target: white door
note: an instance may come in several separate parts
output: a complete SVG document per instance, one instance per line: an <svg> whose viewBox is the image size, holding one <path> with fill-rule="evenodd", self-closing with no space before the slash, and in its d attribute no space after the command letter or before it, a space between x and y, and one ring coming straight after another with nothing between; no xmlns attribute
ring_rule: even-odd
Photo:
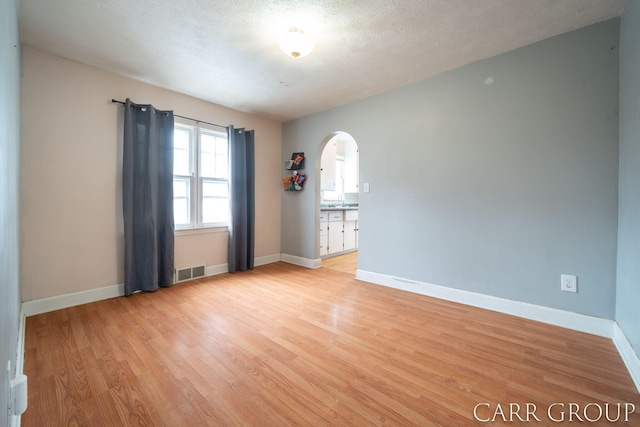
<svg viewBox="0 0 640 427"><path fill-rule="evenodd" d="M343 245L344 241L343 234L343 221L336 222L329 222L328 245L328 254L338 253L343 251Z"/></svg>
<svg viewBox="0 0 640 427"><path fill-rule="evenodd" d="M324 256L328 254L328 224L330 224L326 221L322 221L321 223L320 221L320 256ZM326 219L326 215L325 213L325 217Z"/></svg>
<svg viewBox="0 0 640 427"><path fill-rule="evenodd" d="M343 245L344 251L352 250L356 248L356 221L344 221L344 240Z"/></svg>

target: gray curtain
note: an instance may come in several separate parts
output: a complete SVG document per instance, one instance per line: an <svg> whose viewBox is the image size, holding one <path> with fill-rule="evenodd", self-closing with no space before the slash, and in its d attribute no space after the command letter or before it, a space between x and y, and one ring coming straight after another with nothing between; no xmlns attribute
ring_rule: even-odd
<svg viewBox="0 0 640 427"><path fill-rule="evenodd" d="M254 145L254 130L247 131L243 129L236 129L232 126L228 126L227 131L229 146L230 168L230 211L228 249L228 268L230 273L234 273L238 270L245 271L254 267L255 215L255 168Z"/></svg>
<svg viewBox="0 0 640 427"><path fill-rule="evenodd" d="M173 142L174 120L173 111L160 111L149 105L137 105L127 99L125 103L124 122L123 165L123 201L125 252L124 266L125 270L124 282L125 296L137 291L154 291L161 287L167 287L173 285L174 255L173 188Z"/></svg>

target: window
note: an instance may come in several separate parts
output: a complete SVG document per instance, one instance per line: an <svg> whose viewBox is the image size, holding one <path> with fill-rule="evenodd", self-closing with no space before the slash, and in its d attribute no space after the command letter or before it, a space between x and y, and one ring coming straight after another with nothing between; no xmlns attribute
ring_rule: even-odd
<svg viewBox="0 0 640 427"><path fill-rule="evenodd" d="M202 126L191 126L175 122L174 135L174 177L173 181L174 199L174 221L176 229L180 229L221 226L227 225L229 214L229 174L228 143L226 133L206 128Z"/></svg>

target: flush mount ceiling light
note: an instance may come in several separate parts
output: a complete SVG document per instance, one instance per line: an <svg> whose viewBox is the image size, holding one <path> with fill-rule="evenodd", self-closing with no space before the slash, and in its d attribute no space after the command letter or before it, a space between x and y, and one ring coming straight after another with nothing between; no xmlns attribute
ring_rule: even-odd
<svg viewBox="0 0 640 427"><path fill-rule="evenodd" d="M281 37L279 41L279 45L283 52L288 56L296 58L304 57L312 51L314 47L314 39L302 29L298 27L290 27Z"/></svg>

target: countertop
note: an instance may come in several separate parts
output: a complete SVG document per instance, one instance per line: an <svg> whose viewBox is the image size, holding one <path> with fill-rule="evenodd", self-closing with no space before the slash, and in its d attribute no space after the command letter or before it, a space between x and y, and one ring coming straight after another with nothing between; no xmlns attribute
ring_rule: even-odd
<svg viewBox="0 0 640 427"><path fill-rule="evenodd" d="M357 210L360 208L356 205L351 205L337 206L321 205L321 211L340 211L353 210Z"/></svg>

